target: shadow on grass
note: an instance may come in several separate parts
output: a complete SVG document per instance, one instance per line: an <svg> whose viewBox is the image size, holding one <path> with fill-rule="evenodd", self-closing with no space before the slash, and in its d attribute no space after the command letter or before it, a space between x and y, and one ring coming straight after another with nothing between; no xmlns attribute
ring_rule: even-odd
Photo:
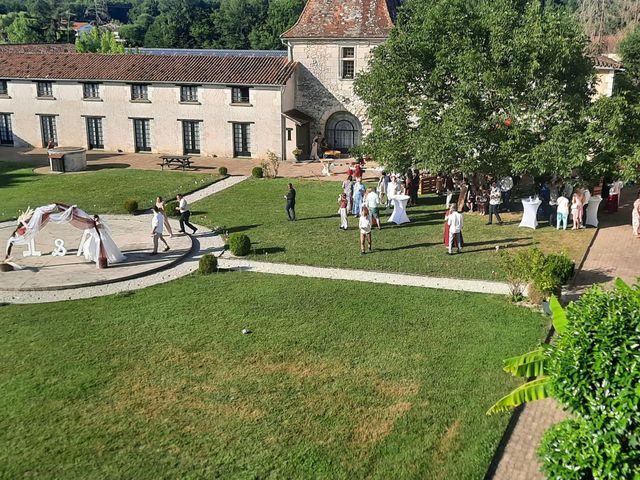
<svg viewBox="0 0 640 480"><path fill-rule="evenodd" d="M410 245L406 245L392 248L376 248L376 251L397 251L406 250L425 247L429 247L437 245L440 245L440 243L433 243L425 242L423 243L414 244Z"/></svg>
<svg viewBox="0 0 640 480"><path fill-rule="evenodd" d="M468 247L488 245L494 245L502 243L516 242L526 240L531 240L531 237L520 237L518 238L512 238L500 239L490 240L478 242L465 242L465 246Z"/></svg>
<svg viewBox="0 0 640 480"><path fill-rule="evenodd" d="M262 255L269 254L282 253L286 252L286 249L282 247L265 247L261 248L256 248L254 251L255 255Z"/></svg>
<svg viewBox="0 0 640 480"><path fill-rule="evenodd" d="M254 225L250 225L238 226L230 227L226 230L228 234L242 232L254 229L255 228L262 226L262 224L252 224Z"/></svg>

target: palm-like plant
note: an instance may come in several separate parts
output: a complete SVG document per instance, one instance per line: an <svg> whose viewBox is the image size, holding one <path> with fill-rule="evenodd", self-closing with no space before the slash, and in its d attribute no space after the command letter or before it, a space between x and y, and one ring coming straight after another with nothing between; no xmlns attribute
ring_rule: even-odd
<svg viewBox="0 0 640 480"><path fill-rule="evenodd" d="M542 346L536 350L504 360L504 370L515 376L528 378L538 377L520 386L499 400L487 411L488 415L500 412L506 412L526 402L542 399L552 396L551 380L545 373L545 369L548 359L545 353L546 347ZM552 321L554 328L558 334L563 334L567 328L567 315L556 297L552 296L550 300L550 305L552 313Z"/></svg>

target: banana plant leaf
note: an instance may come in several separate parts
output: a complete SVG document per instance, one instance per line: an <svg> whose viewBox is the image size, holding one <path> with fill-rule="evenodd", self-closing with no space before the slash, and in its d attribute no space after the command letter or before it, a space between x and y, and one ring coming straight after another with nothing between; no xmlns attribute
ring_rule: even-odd
<svg viewBox="0 0 640 480"><path fill-rule="evenodd" d="M568 322L567 318L566 313L555 296L551 296L549 304L552 312L552 322L555 329L558 334L562 334L566 331Z"/></svg>
<svg viewBox="0 0 640 480"><path fill-rule="evenodd" d="M517 388L494 404L485 414L490 415L497 413L509 411L522 404L530 401L543 399L551 396L551 381L549 377L544 377L528 382Z"/></svg>
<svg viewBox="0 0 640 480"><path fill-rule="evenodd" d="M503 369L514 376L521 377L537 377L545 374L544 368L545 368L546 359L544 353L545 349L541 346L539 349L514 357L509 358L504 360L503 365Z"/></svg>

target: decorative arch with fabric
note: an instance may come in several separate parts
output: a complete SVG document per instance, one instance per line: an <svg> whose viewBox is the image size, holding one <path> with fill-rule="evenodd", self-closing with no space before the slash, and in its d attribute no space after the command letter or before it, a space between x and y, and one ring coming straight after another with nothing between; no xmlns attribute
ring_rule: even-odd
<svg viewBox="0 0 640 480"><path fill-rule="evenodd" d="M7 242L6 249L6 258L10 257L13 245L28 245L49 222L60 224L70 224L76 228L84 230L84 234L80 247L86 259L95 262L98 268L104 268L110 263L122 262L125 258L113 240L108 225L97 215L91 216L76 206L59 203L54 203L46 206L39 207L34 210L29 209L18 218L18 225Z"/></svg>

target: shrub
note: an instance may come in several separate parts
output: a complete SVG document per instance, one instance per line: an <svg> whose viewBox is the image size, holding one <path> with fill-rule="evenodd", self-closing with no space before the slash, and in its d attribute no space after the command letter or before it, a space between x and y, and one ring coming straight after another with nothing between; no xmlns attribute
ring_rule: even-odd
<svg viewBox="0 0 640 480"><path fill-rule="evenodd" d="M171 200L173 201L166 202L165 205L165 214L169 217L173 217L175 218L180 216L180 214L178 210L175 209L179 206L176 200Z"/></svg>
<svg viewBox="0 0 640 480"><path fill-rule="evenodd" d="M222 166L223 167L219 167L218 172L220 175L225 176L228 174L228 169L226 167Z"/></svg>
<svg viewBox="0 0 640 480"><path fill-rule="evenodd" d="M127 199L124 204L124 207L127 212L131 214L135 213L138 210L139 206L137 201L133 199Z"/></svg>
<svg viewBox="0 0 640 480"><path fill-rule="evenodd" d="M640 370L637 359L640 342L640 288L632 288L617 280L614 290L606 291L598 287L591 288L577 301L567 308L567 330L549 346L547 374L551 377L553 394L571 413L574 418L557 425L545 434L539 453L543 461L543 467L549 478L576 479L637 479L637 467L640 463L640 416L637 411L640 400Z"/></svg>
<svg viewBox="0 0 640 480"><path fill-rule="evenodd" d="M266 154L266 158L265 162L268 168L266 171L268 171L268 178L276 178L278 174L280 163L280 158L272 151L268 150Z"/></svg>
<svg viewBox="0 0 640 480"><path fill-rule="evenodd" d="M559 254L553 254L547 255L545 262L545 268L551 272L555 278L557 278L561 285L567 284L574 274L575 267L574 263L566 254L563 253Z"/></svg>
<svg viewBox="0 0 640 480"><path fill-rule="evenodd" d="M252 177L257 178L263 178L264 174L263 168L259 166L257 166L253 168L251 173Z"/></svg>
<svg viewBox="0 0 640 480"><path fill-rule="evenodd" d="M205 254L200 258L199 263L199 272L202 274L210 274L216 272L218 263L217 258L212 254Z"/></svg>
<svg viewBox="0 0 640 480"><path fill-rule="evenodd" d="M229 236L229 248L233 255L238 256L245 256L249 254L251 249L251 242L248 236L244 234L238 233L234 233Z"/></svg>

